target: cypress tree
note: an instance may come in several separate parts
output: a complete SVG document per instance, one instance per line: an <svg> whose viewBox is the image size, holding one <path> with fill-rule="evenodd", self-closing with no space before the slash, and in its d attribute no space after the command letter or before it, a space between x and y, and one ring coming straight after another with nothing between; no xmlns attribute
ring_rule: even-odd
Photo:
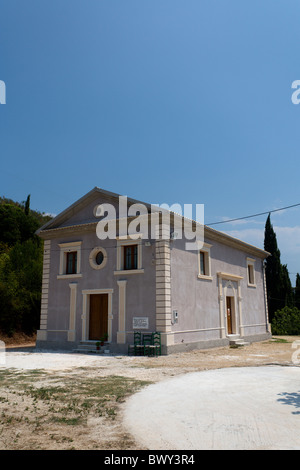
<svg viewBox="0 0 300 470"><path fill-rule="evenodd" d="M282 265L281 268L281 289L282 307L280 308L289 307L293 307L294 305L294 299L293 290L290 278L287 267L287 265Z"/></svg>
<svg viewBox="0 0 300 470"><path fill-rule="evenodd" d="M299 311L300 309L300 277L299 273L297 273L296 278L295 296L295 306Z"/></svg>
<svg viewBox="0 0 300 470"><path fill-rule="evenodd" d="M27 197L25 204L25 210L24 210L26 215L29 215L30 207L30 193Z"/></svg>
<svg viewBox="0 0 300 470"><path fill-rule="evenodd" d="M270 215L269 213L265 226L265 230L264 249L271 254L266 261L266 279L268 299L269 321L272 322L275 312L287 306L292 306L293 300L292 288L287 266L281 264L280 253L277 242L276 234L271 223Z"/></svg>
<svg viewBox="0 0 300 470"><path fill-rule="evenodd" d="M266 280L268 300L269 321L272 322L273 317L276 310L280 308L278 301L280 293L279 290L281 265L280 260L280 252L278 248L276 235L272 226L269 213L265 226L264 249L271 254L266 261Z"/></svg>

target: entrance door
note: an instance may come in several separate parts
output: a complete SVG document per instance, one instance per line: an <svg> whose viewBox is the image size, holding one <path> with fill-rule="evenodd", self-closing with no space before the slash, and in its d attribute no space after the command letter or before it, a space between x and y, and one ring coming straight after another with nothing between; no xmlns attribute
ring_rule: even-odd
<svg viewBox="0 0 300 470"><path fill-rule="evenodd" d="M232 334L233 332L233 307L234 297L231 297L227 296L226 299L226 305L227 323L227 334Z"/></svg>
<svg viewBox="0 0 300 470"><path fill-rule="evenodd" d="M89 340L97 340L99 341L101 337L108 333L108 294L90 294L90 304L89 327Z"/></svg>

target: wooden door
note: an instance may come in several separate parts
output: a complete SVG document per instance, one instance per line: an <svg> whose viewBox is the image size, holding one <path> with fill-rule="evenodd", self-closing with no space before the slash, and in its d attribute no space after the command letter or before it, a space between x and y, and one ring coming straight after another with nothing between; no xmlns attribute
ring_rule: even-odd
<svg viewBox="0 0 300 470"><path fill-rule="evenodd" d="M90 305L89 328L89 340L100 340L104 335L108 333L108 294L90 294Z"/></svg>
<svg viewBox="0 0 300 470"><path fill-rule="evenodd" d="M227 334L232 334L232 313L233 315L232 306L232 297L226 297L226 304L227 322Z"/></svg>

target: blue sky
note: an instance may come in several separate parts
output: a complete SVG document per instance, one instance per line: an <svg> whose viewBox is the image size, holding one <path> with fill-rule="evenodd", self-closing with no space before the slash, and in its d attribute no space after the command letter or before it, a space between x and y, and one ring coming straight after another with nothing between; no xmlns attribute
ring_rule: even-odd
<svg viewBox="0 0 300 470"><path fill-rule="evenodd" d="M156 203L205 204L205 223L250 215L299 203L300 106L292 103L292 81L300 79L299 45L300 41L300 3L296 0L225 0L25 0L2 0L0 7L0 79L6 83L6 105L0 105L0 194L21 202L31 193L31 208L57 214L95 186L144 201ZM287 264L293 282L296 272L300 272L300 207L272 214L272 221L276 232L283 263ZM214 227L258 246L263 247L264 216Z"/></svg>

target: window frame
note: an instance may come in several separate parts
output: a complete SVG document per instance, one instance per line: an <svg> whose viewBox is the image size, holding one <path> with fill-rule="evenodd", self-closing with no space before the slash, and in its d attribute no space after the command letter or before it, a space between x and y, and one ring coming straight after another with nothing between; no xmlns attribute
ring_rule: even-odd
<svg viewBox="0 0 300 470"><path fill-rule="evenodd" d="M82 273L80 272L81 268L81 249L82 241L78 241L76 242L72 242L62 243L58 244L60 249L59 268L59 274L57 275L57 279L64 279L77 278L82 277ZM68 273L68 254L72 253L77 252L76 261L76 273Z"/></svg>
<svg viewBox="0 0 300 470"><path fill-rule="evenodd" d="M129 238L123 239L117 239L117 256L116 271L114 271L114 275L127 274L139 274L144 273L144 269L142 267L142 239L127 239ZM125 269L124 256L125 258L125 247L133 246L137 245L137 254L136 252L137 259L136 263L137 267L132 269Z"/></svg>
<svg viewBox="0 0 300 470"><path fill-rule="evenodd" d="M256 260L252 258L248 258L246 259L247 263L247 281L248 287L251 287L256 288L255 268L255 262ZM251 278L252 276L252 280ZM251 282L252 281L254 282Z"/></svg>
<svg viewBox="0 0 300 470"><path fill-rule="evenodd" d="M137 269L138 265L138 246L137 244L133 244L131 245L124 245L123 248L123 269L126 270Z"/></svg>
<svg viewBox="0 0 300 470"><path fill-rule="evenodd" d="M68 275L73 274L77 274L77 250L75 251L70 251L66 252L66 274Z"/></svg>
<svg viewBox="0 0 300 470"><path fill-rule="evenodd" d="M89 259L90 266L94 269L97 270L103 269L106 266L108 257L107 255L107 251L102 247L98 246L99 247L96 247L90 252ZM103 260L101 264L97 264L96 258L99 252L101 252L103 255Z"/></svg>
<svg viewBox="0 0 300 470"><path fill-rule="evenodd" d="M207 243L203 243L203 246L200 247L198 251L198 279L211 280L213 280L213 277L211 273L211 258L210 249L213 246ZM202 270L202 263L203 264L204 272L203 274ZM201 261L202 256L203 258L203 263Z"/></svg>
<svg viewBox="0 0 300 470"><path fill-rule="evenodd" d="M199 274L205 276L207 270L206 269L207 260L206 259L205 252L201 250L199 251L200 261L200 265Z"/></svg>

